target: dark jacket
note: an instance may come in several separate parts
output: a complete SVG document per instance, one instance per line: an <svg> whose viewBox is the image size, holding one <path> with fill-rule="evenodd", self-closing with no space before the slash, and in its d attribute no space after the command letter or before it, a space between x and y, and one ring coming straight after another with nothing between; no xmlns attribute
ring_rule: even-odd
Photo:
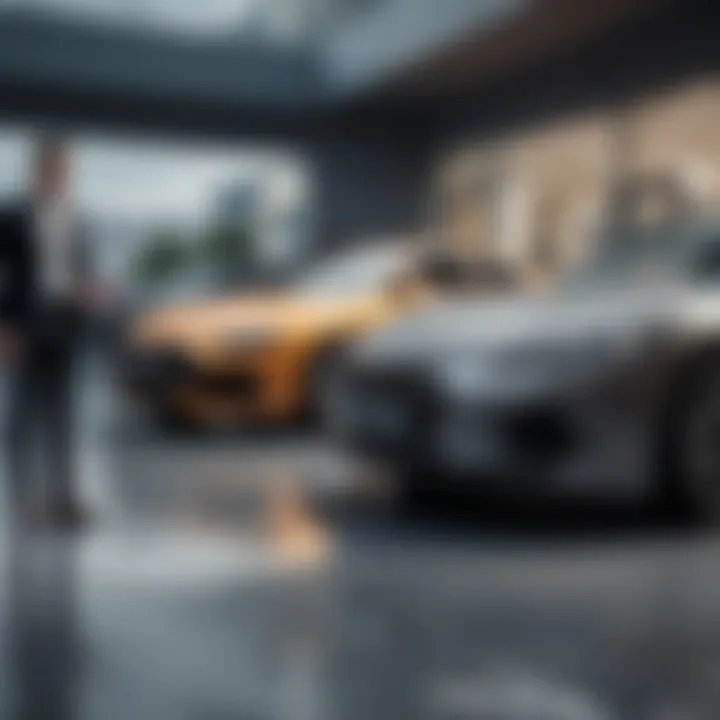
<svg viewBox="0 0 720 720"><path fill-rule="evenodd" d="M32 213L28 206L16 205L0 208L0 324L11 327L21 332L32 331L37 318L43 311L43 299L39 290L40 267ZM87 280L90 274L89 249L81 229L77 225L77 230L73 233L72 264L78 283ZM69 307L78 317L82 314L77 308Z"/></svg>

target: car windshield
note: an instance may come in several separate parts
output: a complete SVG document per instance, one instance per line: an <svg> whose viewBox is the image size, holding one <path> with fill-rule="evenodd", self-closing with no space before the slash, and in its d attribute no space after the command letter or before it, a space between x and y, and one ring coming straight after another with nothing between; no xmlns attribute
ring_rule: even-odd
<svg viewBox="0 0 720 720"><path fill-rule="evenodd" d="M408 257L398 247L383 247L358 250L340 257L334 257L324 262L310 272L298 282L296 288L301 295L334 298L351 297L374 292L387 286L402 276L408 265Z"/></svg>
<svg viewBox="0 0 720 720"><path fill-rule="evenodd" d="M684 250L687 246L687 239L681 231L668 229L661 230L618 234L604 237L599 241L597 250L586 263L568 274L565 284L566 289L576 290L623 286L641 284L645 285L669 281L680 272Z"/></svg>

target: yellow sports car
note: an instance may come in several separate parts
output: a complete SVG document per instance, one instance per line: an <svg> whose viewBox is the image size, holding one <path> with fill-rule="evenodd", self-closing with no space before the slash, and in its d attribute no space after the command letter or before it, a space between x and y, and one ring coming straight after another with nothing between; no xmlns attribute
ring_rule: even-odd
<svg viewBox="0 0 720 720"><path fill-rule="evenodd" d="M242 423L269 423L289 421L307 414L319 403L343 347L358 334L374 328L435 298L440 282L433 281L423 254L409 243L387 242L348 251L324 262L297 283L279 292L231 296L146 311L132 322L126 334L122 366L124 385L133 397L151 408L156 417L173 426L203 426Z"/></svg>

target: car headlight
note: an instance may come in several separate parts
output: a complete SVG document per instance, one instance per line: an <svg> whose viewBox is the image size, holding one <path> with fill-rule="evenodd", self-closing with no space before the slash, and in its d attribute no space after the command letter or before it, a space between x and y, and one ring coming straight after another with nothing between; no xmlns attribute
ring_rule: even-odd
<svg viewBox="0 0 720 720"><path fill-rule="evenodd" d="M493 386L496 377L493 360L488 356L462 355L446 361L440 367L438 372L440 385L454 395L460 397L477 394L481 389Z"/></svg>

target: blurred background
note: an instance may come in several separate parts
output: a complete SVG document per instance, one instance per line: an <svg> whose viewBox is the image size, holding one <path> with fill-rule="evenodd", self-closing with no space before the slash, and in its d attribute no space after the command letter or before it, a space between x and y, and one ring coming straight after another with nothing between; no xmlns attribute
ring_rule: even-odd
<svg viewBox="0 0 720 720"><path fill-rule="evenodd" d="M61 133L71 148L72 201L87 230L107 298L90 329L76 388L80 485L95 517L79 537L13 538L3 512L5 574L0 599L0 717L59 720L280 718L318 720L446 718L700 720L717 716L720 661L719 544L713 528L666 521L642 502L503 502L432 495L413 505L397 502L397 487L338 438L339 382L347 356L369 337L396 336L402 320L449 303L483 304L551 293L597 252L605 230L626 221L626 199L638 186L674 190L633 205L635 220L670 216L701 217L720 207L720 6L709 0L209 0L0 0L0 200L10 203L27 193L36 138L48 131ZM3 401L13 377L3 370ZM467 333L484 321L470 314Z"/></svg>

